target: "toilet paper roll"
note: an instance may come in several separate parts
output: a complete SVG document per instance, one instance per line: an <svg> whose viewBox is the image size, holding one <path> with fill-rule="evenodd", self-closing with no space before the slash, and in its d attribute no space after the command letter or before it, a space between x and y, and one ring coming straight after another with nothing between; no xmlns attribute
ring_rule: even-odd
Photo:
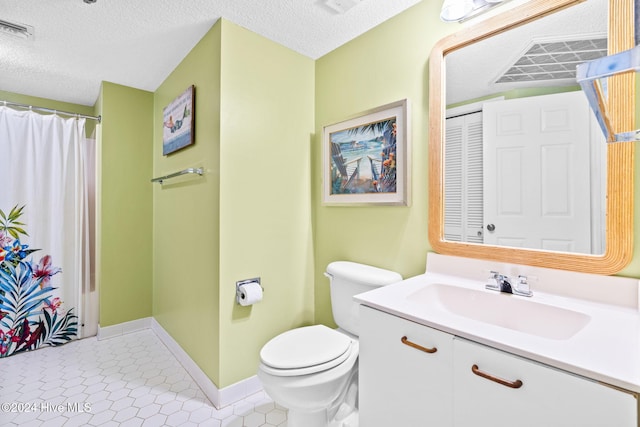
<svg viewBox="0 0 640 427"><path fill-rule="evenodd" d="M256 282L252 282L243 284L238 287L237 298L239 304L243 306L251 305L261 301L263 296L263 292L262 288L260 284Z"/></svg>

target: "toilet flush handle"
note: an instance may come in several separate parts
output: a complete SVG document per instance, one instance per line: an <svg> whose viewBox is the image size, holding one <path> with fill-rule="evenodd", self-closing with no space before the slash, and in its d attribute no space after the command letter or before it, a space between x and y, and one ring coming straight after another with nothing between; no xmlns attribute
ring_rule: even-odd
<svg viewBox="0 0 640 427"><path fill-rule="evenodd" d="M331 273L325 272L324 271L324 276L330 279L330 280L333 279L333 275L329 274Z"/></svg>

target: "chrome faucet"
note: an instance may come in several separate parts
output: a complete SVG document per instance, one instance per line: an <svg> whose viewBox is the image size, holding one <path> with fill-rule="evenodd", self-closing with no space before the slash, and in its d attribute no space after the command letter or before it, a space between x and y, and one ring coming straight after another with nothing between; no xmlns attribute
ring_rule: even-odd
<svg viewBox="0 0 640 427"><path fill-rule="evenodd" d="M526 276L522 275L519 275L514 285L512 285L512 279L495 271L491 271L488 280L488 282L485 286L486 289L493 290L504 293L514 294L515 295L531 297L532 295Z"/></svg>
<svg viewBox="0 0 640 427"><path fill-rule="evenodd" d="M514 294L522 296L531 297L533 294L530 288L527 277L528 276L520 275L519 274L516 284L515 288L513 292Z"/></svg>
<svg viewBox="0 0 640 427"><path fill-rule="evenodd" d="M486 285L486 289L495 290L500 292L509 293L513 293L510 281L508 277L501 274L495 271L491 271L490 276Z"/></svg>

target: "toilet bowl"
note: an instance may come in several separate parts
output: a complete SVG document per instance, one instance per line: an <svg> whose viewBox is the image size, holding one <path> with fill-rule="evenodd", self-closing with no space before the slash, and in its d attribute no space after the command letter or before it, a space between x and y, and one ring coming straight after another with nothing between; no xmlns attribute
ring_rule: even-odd
<svg viewBox="0 0 640 427"><path fill-rule="evenodd" d="M337 423L347 418L356 410L357 382L357 365L359 342L345 334L322 325L317 325L294 329L280 335L263 347L258 375L266 392L274 401L288 409L288 426L325 427L338 415ZM350 388L353 396L351 400L344 398ZM287 352L287 347L293 350Z"/></svg>
<svg viewBox="0 0 640 427"><path fill-rule="evenodd" d="M332 329L323 325L306 326L287 331L271 339L261 349L258 376L266 393L278 404L288 409L288 427L357 427L358 365L359 343L357 337L358 304L353 301L353 295L403 279L398 273L352 262L340 261L329 264L326 275L330 278L333 315L339 329Z"/></svg>

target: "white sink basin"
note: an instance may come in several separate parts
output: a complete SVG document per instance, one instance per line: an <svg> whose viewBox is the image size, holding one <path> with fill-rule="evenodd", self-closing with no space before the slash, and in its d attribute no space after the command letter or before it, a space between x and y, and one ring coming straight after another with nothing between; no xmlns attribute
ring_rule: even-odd
<svg viewBox="0 0 640 427"><path fill-rule="evenodd" d="M439 284L431 284L407 296L408 300L428 305L438 305L451 313L471 319L509 329L550 339L565 340L570 338L585 327L590 322L590 316L583 313L536 302L526 298L492 291L476 290L451 285Z"/></svg>

